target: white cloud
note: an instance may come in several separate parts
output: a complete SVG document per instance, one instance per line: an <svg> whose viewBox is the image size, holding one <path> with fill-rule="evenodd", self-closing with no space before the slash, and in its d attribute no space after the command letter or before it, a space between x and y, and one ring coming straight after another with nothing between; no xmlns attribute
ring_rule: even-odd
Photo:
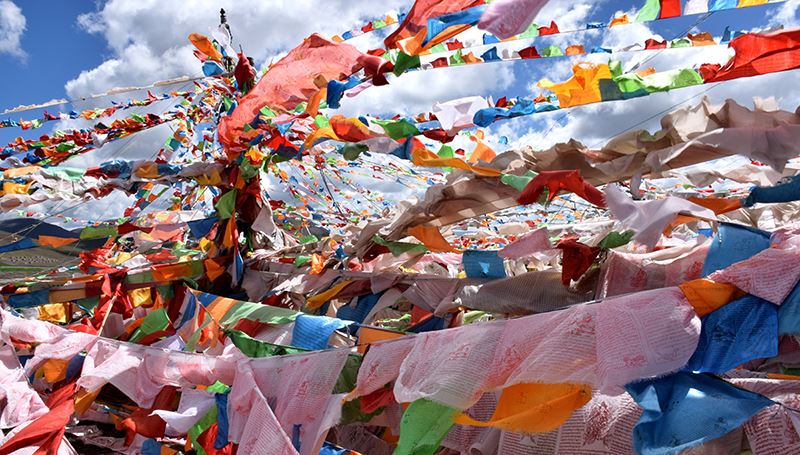
<svg viewBox="0 0 800 455"><path fill-rule="evenodd" d="M103 35L113 56L94 69L85 71L66 85L68 95L74 98L120 86L142 85L161 79L187 75L200 75L201 64L191 55L193 48L186 37L193 32L208 34L219 24L219 9L224 8L233 33L234 47L238 50L240 44L248 55L254 58L259 65L277 55L294 47L310 34L318 32L325 36L332 36L362 25L368 20L381 17L388 10L407 7L409 2L405 0L386 0L379 2L364 0L270 0L189 0L180 2L151 0L111 0L101 6L98 11L80 16L77 22L86 32ZM377 42L372 36L352 40L365 50Z"/></svg>
<svg viewBox="0 0 800 455"><path fill-rule="evenodd" d="M0 0L0 53L5 53L16 57L23 61L27 58L26 52L22 49L20 41L23 33L26 28L26 19L21 10L18 6L9 0Z"/></svg>
<svg viewBox="0 0 800 455"><path fill-rule="evenodd" d="M798 12L800 12L800 0L789 0L784 3L781 6L777 11L769 17L769 27L782 26L788 28L797 27L800 23L800 17L798 17Z"/></svg>

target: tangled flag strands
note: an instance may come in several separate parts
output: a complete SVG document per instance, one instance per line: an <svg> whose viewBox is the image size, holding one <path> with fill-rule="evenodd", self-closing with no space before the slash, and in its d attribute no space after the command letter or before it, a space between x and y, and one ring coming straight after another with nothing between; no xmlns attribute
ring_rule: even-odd
<svg viewBox="0 0 800 455"><path fill-rule="evenodd" d="M116 89L81 100L59 100L7 110L0 127L28 132L56 124L58 130L3 145L0 235L0 392L0 453L76 453L89 445L120 454L558 454L799 453L800 449L800 272L800 110L782 110L772 99L755 98L752 109L730 100L716 105L703 95L729 81L800 70L800 29L700 33L701 16L685 36L606 48L592 46L582 33L726 10L738 16L767 0L648 0L636 11L571 31L533 23L548 0L416 0L406 12L388 14L330 39L314 33L261 73L234 43L224 14L212 36L189 35L202 75ZM383 85L402 84L412 72L517 60L549 64L570 57L572 76L560 81L540 80L532 97L447 99L416 115L362 113L354 118L340 113L342 100ZM690 93L684 100L590 147L574 139L542 150L529 146L497 152L483 129L504 120L602 103L621 103L675 89ZM619 60L638 52L648 61L663 51L692 53L705 46L727 47L729 61L659 70ZM122 218L70 216L76 208L129 195ZM147 159L126 159L126 149L160 134L166 139ZM363 52L350 43L354 37L385 29L384 48ZM89 100L105 106L55 114L31 111ZM89 168L73 164L113 142L119 148ZM634 129L660 116L658 131ZM130 92L127 102L104 101Z"/></svg>

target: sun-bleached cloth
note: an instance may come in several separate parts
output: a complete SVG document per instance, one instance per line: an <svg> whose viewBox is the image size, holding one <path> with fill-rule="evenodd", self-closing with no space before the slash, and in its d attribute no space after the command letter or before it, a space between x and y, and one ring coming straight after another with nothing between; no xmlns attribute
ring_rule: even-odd
<svg viewBox="0 0 800 455"><path fill-rule="evenodd" d="M455 279L430 280L416 280L407 290L403 292L403 297L413 304L431 312L442 306L449 306L452 304L455 294L465 280Z"/></svg>
<svg viewBox="0 0 800 455"><path fill-rule="evenodd" d="M216 403L214 394L205 391L194 389L186 389L181 392L180 402L176 411L157 410L153 411L152 415L157 415L163 419L167 424L166 431L168 435L175 436L181 436L187 434L190 428L196 424Z"/></svg>
<svg viewBox="0 0 800 455"><path fill-rule="evenodd" d="M735 263L729 267L711 274L708 278L714 281L734 284L740 289L777 305L783 302L800 279L800 269L796 266L800 260L800 249L794 248L790 249L768 248L753 256L748 259Z"/></svg>
<svg viewBox="0 0 800 455"><path fill-rule="evenodd" d="M547 228L540 228L523 235L507 245L497 253L499 256L507 259L518 259L530 256L538 252L553 249L553 246L549 239Z"/></svg>
<svg viewBox="0 0 800 455"><path fill-rule="evenodd" d="M334 430L336 436L336 440L339 445L349 448L360 453L374 455L391 455L394 451L394 445L382 439L370 432L366 426L355 424L339 426Z"/></svg>
<svg viewBox="0 0 800 455"><path fill-rule="evenodd" d="M495 313L505 313L521 315L527 315L552 311L576 304L592 300L594 296L592 292L580 292L561 285L561 273L553 270L545 270L526 273L503 279L490 281L480 284L466 284L456 293L456 299L449 304L440 304L436 309L436 315L444 314L460 306L471 309L487 311Z"/></svg>
<svg viewBox="0 0 800 455"><path fill-rule="evenodd" d="M3 345L0 349L0 402L4 403L0 413L0 428L11 428L40 417L50 411L36 392L32 390L27 380L25 372L19 362L11 345Z"/></svg>
<svg viewBox="0 0 800 455"><path fill-rule="evenodd" d="M178 387L195 387L199 385L209 386L218 380L224 383L230 383L234 380L235 364L231 360L198 354L163 350L103 339L99 339L87 353L78 385L91 392L95 391L107 383L111 383L142 407L147 408L151 407L156 396L164 386L170 385Z"/></svg>
<svg viewBox="0 0 800 455"><path fill-rule="evenodd" d="M679 288L665 288L606 300L598 304L574 306L568 309L509 320L505 320L426 333L376 346L367 353L360 371L354 397L376 391L396 377L394 391L397 402L409 402L425 398L459 409L469 409L485 392L523 383L567 383L588 384L602 391L619 393L624 385L633 380L665 374L682 368L694 352L700 332L700 321Z"/></svg>
<svg viewBox="0 0 800 455"><path fill-rule="evenodd" d="M474 126L472 120L475 113L481 109L489 107L487 100L479 96L471 96L442 103L436 102L431 111L439 121L443 130L447 132L456 132L465 128Z"/></svg>
<svg viewBox="0 0 800 455"><path fill-rule="evenodd" d="M627 253L611 250L606 260L603 264L596 297L603 298L646 290L679 285L685 282L699 278L709 248L710 240L699 243L690 242L677 246L645 254Z"/></svg>
<svg viewBox="0 0 800 455"><path fill-rule="evenodd" d="M252 359L246 362L240 362L237 368L237 376L250 372L260 393L265 397L285 433L293 437L294 431L299 431L299 453L303 455L317 454L322 443L320 436L324 436L330 423L330 416L325 411L328 407L334 386L348 356L348 350L339 349L320 352L310 355L298 355ZM229 434L232 442L242 439L247 416L250 412L248 404L232 393L229 399Z"/></svg>
<svg viewBox="0 0 800 455"><path fill-rule="evenodd" d="M240 364L229 395L228 404L229 427L228 440L234 443L238 443L241 453L274 453L278 455L298 455L289 437L284 431L264 396L257 385L250 369Z"/></svg>
<svg viewBox="0 0 800 455"><path fill-rule="evenodd" d="M629 228L637 231L633 240L652 248L657 244L664 230L676 217L680 213L689 214L696 217L715 220L717 215L711 210L683 199L670 196L663 199L641 202L632 200L617 185L608 185L605 190L605 200L613 217Z"/></svg>
<svg viewBox="0 0 800 455"><path fill-rule="evenodd" d="M491 3L481 17L478 27L502 39L506 39L524 32L532 22L541 9L548 3L548 0L498 0Z"/></svg>
<svg viewBox="0 0 800 455"><path fill-rule="evenodd" d="M753 453L791 454L800 452L800 423L797 413L776 404L764 409L751 418L744 426L744 430ZM782 380L752 377L730 378L732 384L766 396L776 402L793 409L800 409L800 391L797 380Z"/></svg>

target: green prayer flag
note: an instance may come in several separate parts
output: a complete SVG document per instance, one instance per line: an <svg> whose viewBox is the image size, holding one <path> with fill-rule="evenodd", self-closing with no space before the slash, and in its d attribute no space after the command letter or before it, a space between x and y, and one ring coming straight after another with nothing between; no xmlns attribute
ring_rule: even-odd
<svg viewBox="0 0 800 455"><path fill-rule="evenodd" d="M442 441L454 424L453 420L455 415L461 411L426 399L420 399L411 403L404 413L400 425L400 439L393 455L432 455L438 450Z"/></svg>
<svg viewBox="0 0 800 455"><path fill-rule="evenodd" d="M320 114L315 117L314 121L315 125L319 128L323 128L328 127L330 126L330 122L328 118L324 115Z"/></svg>
<svg viewBox="0 0 800 455"><path fill-rule="evenodd" d="M555 45L551 45L544 48L541 54L543 58L544 57L557 57L562 56L564 55L562 50L559 46Z"/></svg>
<svg viewBox="0 0 800 455"><path fill-rule="evenodd" d="M534 38L540 35L538 30L540 28L535 23L531 23L529 27L521 34L519 36L520 39Z"/></svg>
<svg viewBox="0 0 800 455"><path fill-rule="evenodd" d="M672 48L679 48L692 47L693 45L690 39L688 38L680 38L671 41L669 47Z"/></svg>
<svg viewBox="0 0 800 455"><path fill-rule="evenodd" d="M371 239L376 243L386 247L389 249L393 256L398 256L404 253L417 252L424 252L428 250L423 244L389 241L382 239L380 236L376 235Z"/></svg>
<svg viewBox="0 0 800 455"><path fill-rule="evenodd" d="M231 326L244 319L270 324L279 325L293 322L297 317L299 313L292 310L256 303L243 301L239 301L223 316L220 325L224 327Z"/></svg>
<svg viewBox="0 0 800 455"><path fill-rule="evenodd" d="M699 72L690 68L685 68L655 73L642 77L635 73L624 74L614 77L614 80L623 94L640 96L646 93L651 93L667 91L674 89L703 84L703 79Z"/></svg>
<svg viewBox="0 0 800 455"><path fill-rule="evenodd" d="M200 444L195 443L201 434L217 422L217 406L212 406L210 410L192 427L188 431L188 439L193 442L192 449L199 455L207 455L207 454Z"/></svg>
<svg viewBox="0 0 800 455"><path fill-rule="evenodd" d="M296 267L301 267L306 264L310 262L311 262L311 256L301 255L295 258L293 265Z"/></svg>
<svg viewBox="0 0 800 455"><path fill-rule="evenodd" d="M75 146L74 142L70 141L69 142L65 142L59 143L56 147L56 151L61 152L65 152L70 150L74 148Z"/></svg>
<svg viewBox="0 0 800 455"><path fill-rule="evenodd" d="M661 7L660 4L660 0L647 0L645 4L639 11L636 17L635 22L640 22L651 21L656 20L659 16Z"/></svg>
<svg viewBox="0 0 800 455"><path fill-rule="evenodd" d="M99 238L116 236L118 232L117 226L113 225L107 225L105 226L88 226L82 229L80 235L80 240L86 240Z"/></svg>
<svg viewBox="0 0 800 455"><path fill-rule="evenodd" d="M368 147L366 145L357 143L348 143L343 146L342 150L342 154L344 159L350 161L356 160L361 153L368 151Z"/></svg>
<svg viewBox="0 0 800 455"><path fill-rule="evenodd" d="M450 56L449 60L449 64L450 66L457 65L461 65L465 64L464 59L463 61L462 53L461 49L458 49L454 54Z"/></svg>
<svg viewBox="0 0 800 455"><path fill-rule="evenodd" d="M94 310L99 303L99 296L94 296L76 300L75 303L78 307L90 316L94 316Z"/></svg>
<svg viewBox="0 0 800 455"><path fill-rule="evenodd" d="M165 308L160 308L153 311L146 315L141 324L134 332L128 341L135 343L137 342L147 335L160 331L165 330L169 327L170 321Z"/></svg>
<svg viewBox="0 0 800 455"><path fill-rule="evenodd" d="M420 57L417 55L413 56L400 52L397 56L396 62L394 66L393 73L397 76L399 76L408 70L412 68L419 68L421 64L420 61Z"/></svg>
<svg viewBox="0 0 800 455"><path fill-rule="evenodd" d="M444 43L440 43L435 45L430 48L430 53L432 54L449 51Z"/></svg>
<svg viewBox="0 0 800 455"><path fill-rule="evenodd" d="M278 115L272 109L267 106L266 106L262 108L261 107L260 114L266 117L267 118L272 118Z"/></svg>
<svg viewBox="0 0 800 455"><path fill-rule="evenodd" d="M72 181L77 181L81 179L85 174L85 169L72 168L68 167L51 167L49 168L42 168L41 172L46 175Z"/></svg>
<svg viewBox="0 0 800 455"><path fill-rule="evenodd" d="M252 358L258 358L278 356L308 352L308 350L289 346L284 346L270 343L252 338L245 333L237 330L225 330L225 333L234 345L245 355Z"/></svg>
<svg viewBox="0 0 800 455"><path fill-rule="evenodd" d="M625 245L630 242L636 232L629 230L621 233L615 231L610 233L599 242L598 246L602 249L611 249L619 247Z"/></svg>
<svg viewBox="0 0 800 455"><path fill-rule="evenodd" d="M501 174L501 182L519 191L522 191L532 179L538 175L535 171L527 171L524 175L520 176L509 174Z"/></svg>
<svg viewBox="0 0 800 455"><path fill-rule="evenodd" d="M238 190L234 189L227 192L220 197L215 206L219 218L224 220L229 218L233 215L235 208L235 204Z"/></svg>
<svg viewBox="0 0 800 455"><path fill-rule="evenodd" d="M399 139L419 135L420 133L416 126L404 119L397 120L374 120L373 122L381 126L386 134L391 138L396 140Z"/></svg>

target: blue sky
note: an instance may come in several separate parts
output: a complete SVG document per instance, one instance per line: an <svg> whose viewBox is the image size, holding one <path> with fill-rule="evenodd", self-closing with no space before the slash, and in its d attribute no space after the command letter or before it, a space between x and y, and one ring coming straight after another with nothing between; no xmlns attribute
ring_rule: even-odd
<svg viewBox="0 0 800 455"><path fill-rule="evenodd" d="M287 51L313 31L331 37L390 11L409 8L413 0L296 0L287 8L283 2L258 0L173 1L155 0L64 1L0 0L0 28L4 12L12 2L21 9L25 22L16 53L7 51L0 36L0 64L3 68L0 110L22 104L40 103L55 98L75 98L121 86L141 85L176 76L201 74L186 37L192 32L208 33L217 23L219 6L226 7L236 43L262 64ZM556 81L568 78L570 66L581 58L496 63L407 74L386 87L377 87L343 103L343 112L354 115L364 113L395 113L412 114L429 110L433 103L471 95L493 96L528 96L538 93L533 84L544 76ZM701 89L691 88L629 101L607 103L498 123L489 129L489 142L502 150L497 138L507 136L510 146L548 146L574 137L591 145L601 145L606 138L650 116L694 96L688 103L696 104ZM619 46L640 43L656 34L672 39L680 35L699 18L695 16L604 30L538 38L537 48L552 43L563 45L578 43L588 48L601 43ZM606 22L617 12L634 12L645 0L551 0L537 18L537 24L556 20L562 30L582 28L586 22ZM757 30L780 24L796 26L799 0L791 2L710 14L694 31L707 31L718 37L725 28ZM753 96L777 96L785 109L795 110L800 99L796 73L784 73L723 84L708 94L715 102L731 97L746 105ZM660 71L728 58L725 48L695 49L622 55L627 68L638 59L656 57L648 62ZM163 142L167 130L136 135L138 143L122 157L136 159L150 156ZM100 162L116 152L113 145L66 163L77 166ZM379 46L379 33L353 40L353 44L364 50ZM60 107L63 111L108 105L111 97ZM54 121L43 128L23 133L23 137L35 137L61 125ZM6 143L21 132L16 129L0 129L0 142ZM10 115L12 119L40 117L41 110ZM114 97L118 102L145 95L142 91ZM638 128L657 127L658 116ZM90 126L74 122L70 126Z"/></svg>

